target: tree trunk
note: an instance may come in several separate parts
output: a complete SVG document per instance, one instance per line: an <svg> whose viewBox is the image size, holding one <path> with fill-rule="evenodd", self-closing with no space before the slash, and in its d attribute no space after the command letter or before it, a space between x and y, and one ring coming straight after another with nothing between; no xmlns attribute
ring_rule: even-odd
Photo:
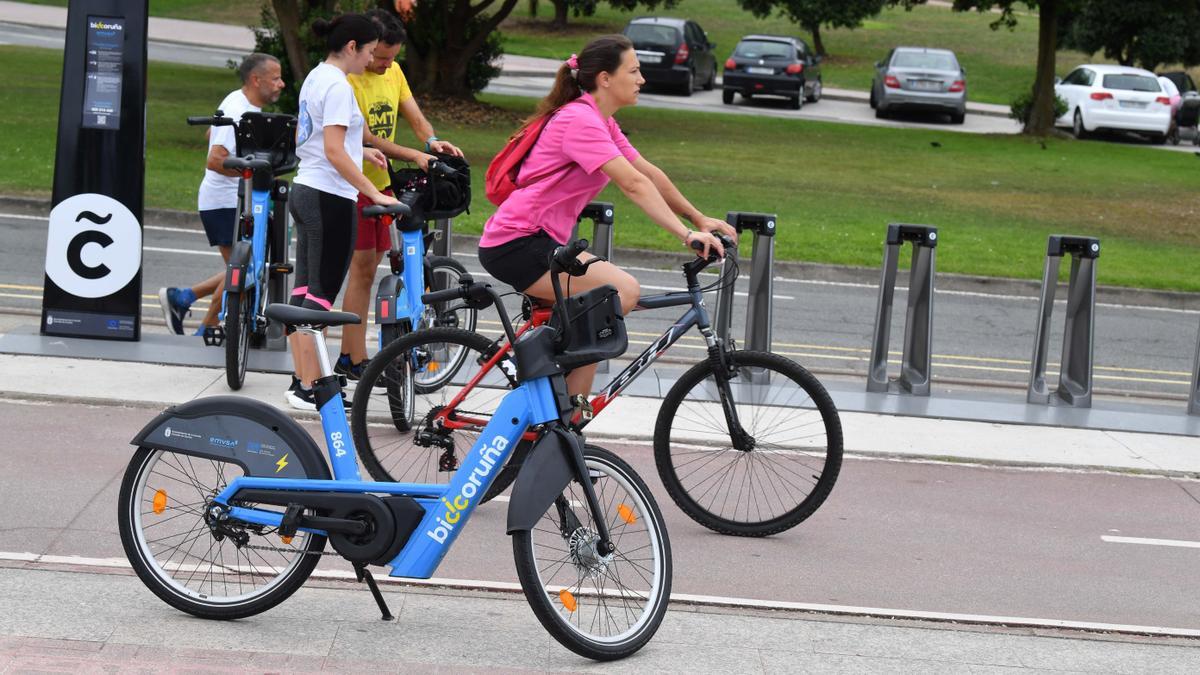
<svg viewBox="0 0 1200 675"><path fill-rule="evenodd" d="M1024 130L1026 134L1045 136L1053 130L1055 121L1055 98L1054 83L1056 62L1057 25L1059 5L1059 0L1043 0L1040 4L1039 22L1038 53L1031 114Z"/></svg>
<svg viewBox="0 0 1200 675"><path fill-rule="evenodd" d="M566 28L568 20L568 4L567 0L553 0L553 4L555 9L555 15L551 25L555 28L562 29Z"/></svg>
<svg viewBox="0 0 1200 675"><path fill-rule="evenodd" d="M529 11L531 18L536 18L538 13L538 0L529 0L528 5Z"/></svg>
<svg viewBox="0 0 1200 675"><path fill-rule="evenodd" d="M820 29L820 25L819 23L809 28L813 38L813 48L817 54L823 57L827 55L821 36Z"/></svg>
<svg viewBox="0 0 1200 675"><path fill-rule="evenodd" d="M309 69L307 55L299 37L300 21L299 2L295 0L272 0L272 6L279 24L287 57L291 70L291 75L298 89L300 83L304 81Z"/></svg>

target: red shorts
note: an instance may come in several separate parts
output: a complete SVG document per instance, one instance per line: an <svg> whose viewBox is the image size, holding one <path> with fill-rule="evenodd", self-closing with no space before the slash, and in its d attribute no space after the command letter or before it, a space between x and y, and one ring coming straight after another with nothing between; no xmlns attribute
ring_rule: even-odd
<svg viewBox="0 0 1200 675"><path fill-rule="evenodd" d="M363 217L362 209L375 203L360 193L357 200L358 230L354 250L356 251L373 250L377 252L383 252L389 250L391 246L390 229L392 225L384 224L382 217ZM392 195L391 187L381 191L387 195Z"/></svg>

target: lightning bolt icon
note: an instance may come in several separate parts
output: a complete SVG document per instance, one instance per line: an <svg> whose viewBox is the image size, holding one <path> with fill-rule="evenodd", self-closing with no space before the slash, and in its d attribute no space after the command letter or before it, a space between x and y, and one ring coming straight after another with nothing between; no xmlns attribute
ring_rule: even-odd
<svg viewBox="0 0 1200 675"><path fill-rule="evenodd" d="M284 469L288 464L288 454L285 454L281 459L276 462L277 469L275 473L278 473Z"/></svg>

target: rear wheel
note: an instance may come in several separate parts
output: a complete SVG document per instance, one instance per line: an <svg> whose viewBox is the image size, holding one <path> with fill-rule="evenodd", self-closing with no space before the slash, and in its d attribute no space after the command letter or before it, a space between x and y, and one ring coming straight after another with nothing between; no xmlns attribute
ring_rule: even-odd
<svg viewBox="0 0 1200 675"><path fill-rule="evenodd" d="M708 79L703 86L704 91L710 91L714 90L715 86L716 72L717 67L715 61L712 65L712 69Z"/></svg>
<svg viewBox="0 0 1200 675"><path fill-rule="evenodd" d="M795 110L801 110L803 106L803 97L802 93L791 98L789 102L790 107Z"/></svg>
<svg viewBox="0 0 1200 675"><path fill-rule="evenodd" d="M301 586L315 567L327 539L301 531L288 540L278 536L274 528L225 521L219 529L205 520L213 498L244 471L236 464L140 447L129 464L120 489L118 520L120 536L129 562L140 578L158 597L179 610L208 619L235 619L258 614L282 602ZM307 478L328 478L311 474Z"/></svg>
<svg viewBox="0 0 1200 675"><path fill-rule="evenodd" d="M225 293L225 333L226 377L228 386L234 390L240 389L244 382L248 352L254 321L254 309L249 288L238 292Z"/></svg>
<svg viewBox="0 0 1200 675"><path fill-rule="evenodd" d="M515 365L508 354L501 363L483 372L492 344L485 336L459 329L432 328L402 336L372 358L356 388L350 418L353 437L361 460L375 481L446 483L473 446L505 394L515 385ZM405 424L397 423L397 410L403 410Z"/></svg>
<svg viewBox="0 0 1200 675"><path fill-rule="evenodd" d="M695 75L693 71L689 70L686 76L686 78L679 91L682 95L690 97L693 93L695 88Z"/></svg>
<svg viewBox="0 0 1200 675"><path fill-rule="evenodd" d="M733 369L729 385L731 402L746 437L734 440L721 404L720 391L710 363L705 361L685 372L664 398L655 427L654 442L656 465L667 491L683 511L699 523L720 533L744 536L764 536L788 530L806 519L824 502L837 479L842 459L842 432L838 413L826 390L808 371L789 359L766 352L736 351L727 354Z"/></svg>
<svg viewBox="0 0 1200 675"><path fill-rule="evenodd" d="M1087 138L1089 134L1084 124L1082 115L1080 110L1078 108L1074 113L1072 130L1075 138L1079 140L1083 140Z"/></svg>
<svg viewBox="0 0 1200 675"><path fill-rule="evenodd" d="M459 301L443 301L427 306L419 328L439 327L458 328L473 332L477 324L478 310L464 305ZM426 291L434 291L458 287L462 276L468 273L465 267L455 259L444 256L430 256L426 281Z"/></svg>
<svg viewBox="0 0 1200 675"><path fill-rule="evenodd" d="M814 84L812 89L807 98L808 102L812 103L816 103L820 101L823 92L822 91L823 87L820 78Z"/></svg>
<svg viewBox="0 0 1200 675"><path fill-rule="evenodd" d="M512 541L517 573L529 604L544 627L561 644L579 655L598 660L615 660L631 655L647 643L658 629L669 602L672 574L670 546L662 516L647 486L629 465L607 450L589 445L584 451L586 465L615 549L606 555L599 553L597 528L580 483L572 481L531 530L513 533Z"/></svg>
<svg viewBox="0 0 1200 675"><path fill-rule="evenodd" d="M729 89L725 89L722 93L722 100L724 104L732 104L734 99L734 91Z"/></svg>
<svg viewBox="0 0 1200 675"><path fill-rule="evenodd" d="M950 120L952 124L959 125L963 124L965 120L965 112L955 112L950 114Z"/></svg>
<svg viewBox="0 0 1200 675"><path fill-rule="evenodd" d="M875 117L878 119L888 119L890 115L889 111L881 105L876 105L875 112Z"/></svg>

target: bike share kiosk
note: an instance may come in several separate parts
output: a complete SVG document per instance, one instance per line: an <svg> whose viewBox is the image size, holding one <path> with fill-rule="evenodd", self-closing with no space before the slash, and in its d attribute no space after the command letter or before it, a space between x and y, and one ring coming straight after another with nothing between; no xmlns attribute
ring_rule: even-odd
<svg viewBox="0 0 1200 675"><path fill-rule="evenodd" d="M1076 407L1091 407L1096 273L1095 263L1100 253L1100 242L1097 238L1065 235L1051 235L1048 241L1039 306L1027 399L1029 403L1063 403ZM1069 281L1062 355L1058 388L1052 397L1045 380L1050 324L1057 287L1060 263L1064 255L1070 255L1072 259Z"/></svg>
<svg viewBox="0 0 1200 675"><path fill-rule="evenodd" d="M142 226L144 193L147 1L122 0L71 0L67 19L51 213L49 217L40 333L47 335L134 341L140 340Z"/></svg>
<svg viewBox="0 0 1200 675"><path fill-rule="evenodd" d="M760 351L770 351L772 342L773 273L774 246L777 216L773 214L742 212L727 212L726 222L735 227L739 234L748 230L754 232L745 332L745 349ZM728 343L732 317L732 307L735 288L733 284L727 284L718 289L716 309L713 320L717 336L724 342ZM767 372L749 371L748 378L751 382L766 383ZM726 250L727 261L737 262L737 250Z"/></svg>
<svg viewBox="0 0 1200 675"><path fill-rule="evenodd" d="M907 310L904 329L904 343L900 374L896 382L901 389L913 395L928 396L930 392L931 370L931 340L933 329L933 306L937 235L937 228L931 226L893 223L888 225L883 258L883 269L877 306L867 384L867 392L889 392L891 384L887 372L893 302L900 249L905 242L912 242L913 248L908 290Z"/></svg>

